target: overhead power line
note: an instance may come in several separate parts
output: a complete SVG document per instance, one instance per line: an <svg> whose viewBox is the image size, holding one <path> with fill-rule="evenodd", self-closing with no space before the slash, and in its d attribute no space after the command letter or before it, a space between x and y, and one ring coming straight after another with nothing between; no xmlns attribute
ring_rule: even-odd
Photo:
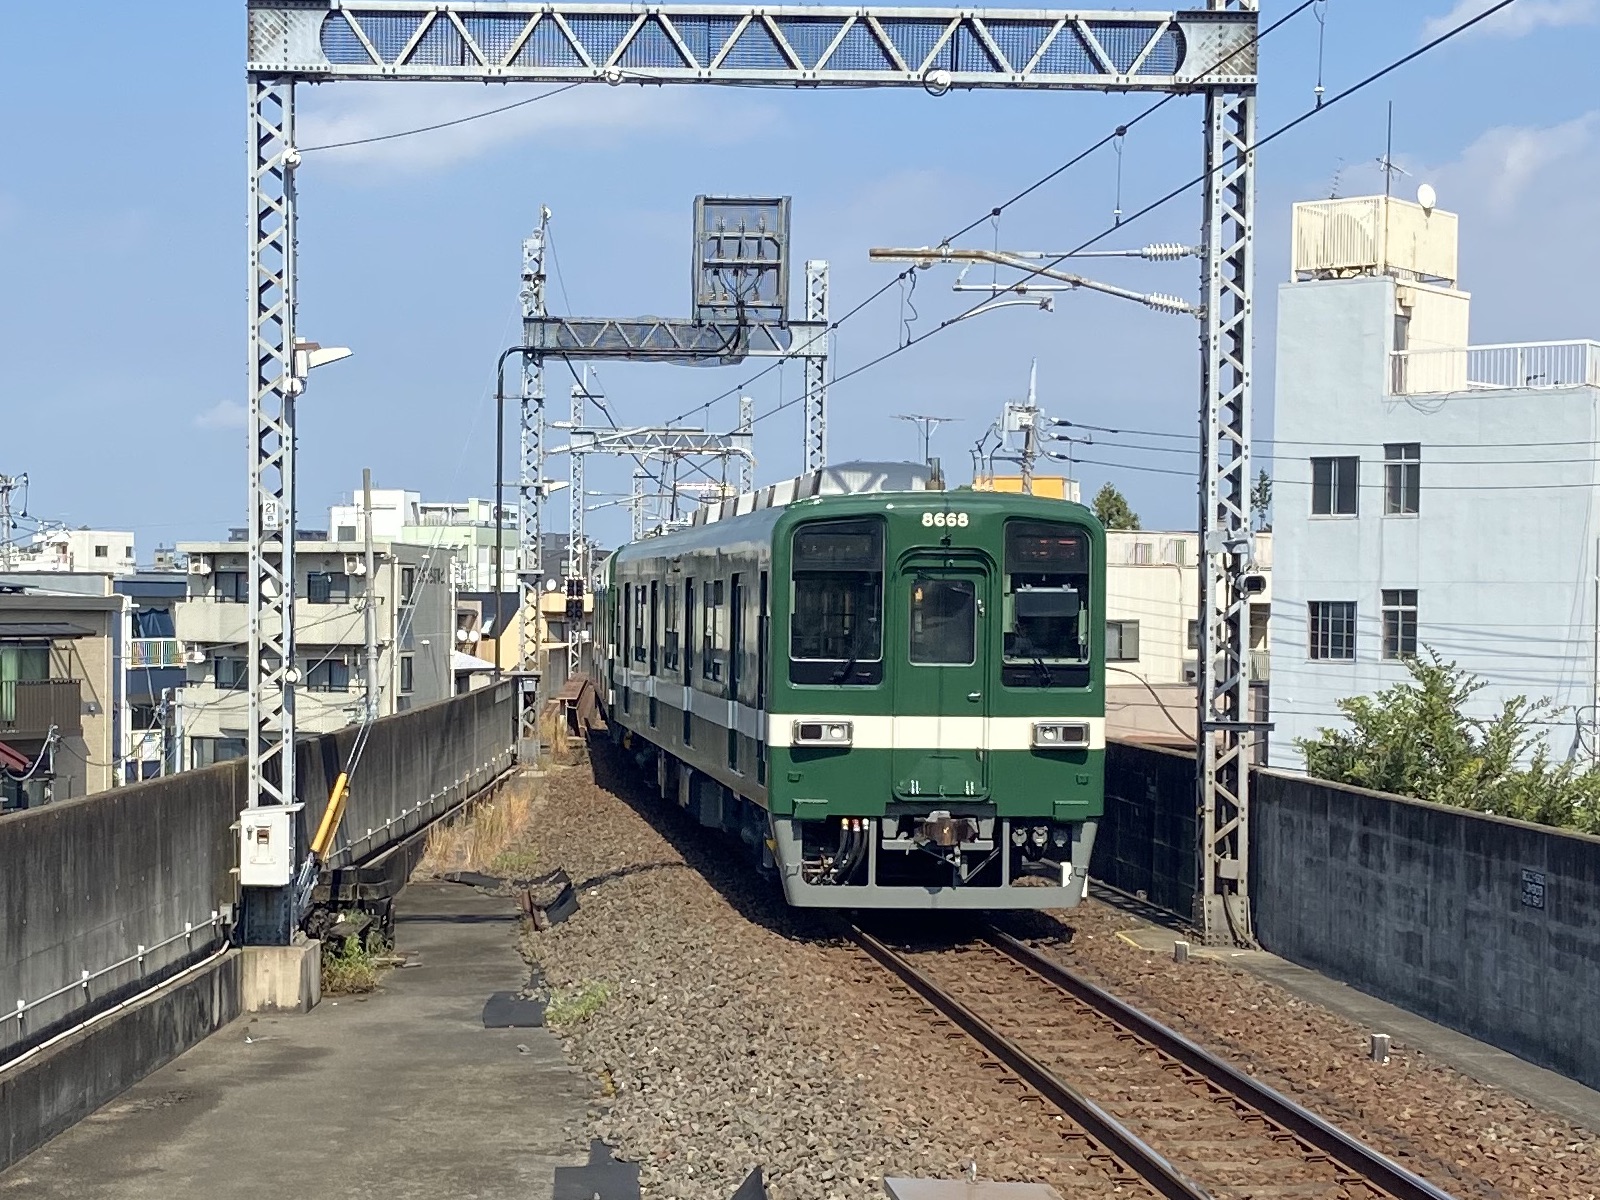
<svg viewBox="0 0 1600 1200"><path fill-rule="evenodd" d="M300 154L312 153L384 142L462 125L537 103L581 86L577 81L551 89L534 96L488 110L446 121L419 127L356 139L307 147L296 147Z"/></svg>
<svg viewBox="0 0 1600 1200"><path fill-rule="evenodd" d="M1477 24L1512 5L1517 0L1500 1L1476 16L1464 20L1428 42L1330 97L1319 99L1317 104L1250 144L1245 153L1253 153L1340 102L1451 40ZM1016 281L1019 285L1039 276L1045 269L1057 267L1075 254L1089 248L1129 224L1157 210L1201 184L1222 167L1218 164L1172 190ZM834 383L844 382L873 368L947 330L975 313L991 300L986 299L835 378ZM756 421L767 418L798 401L798 396L758 415Z"/></svg>

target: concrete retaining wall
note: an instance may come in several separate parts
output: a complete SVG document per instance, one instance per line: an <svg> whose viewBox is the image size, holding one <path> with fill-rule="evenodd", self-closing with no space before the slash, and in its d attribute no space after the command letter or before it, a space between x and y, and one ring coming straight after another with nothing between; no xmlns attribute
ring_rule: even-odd
<svg viewBox="0 0 1600 1200"><path fill-rule="evenodd" d="M228 941L236 900L236 822L246 802L246 763L233 761L76 800L0 816L0 1064L195 963ZM484 787L512 764L515 686L508 682L375 722L357 771L335 865L369 857ZM299 793L306 802L299 845L304 848L326 805L333 781L348 759L354 730L306 740L298 748ZM19 998L31 1005L20 1021L14 1010Z"/></svg>
<svg viewBox="0 0 1600 1200"><path fill-rule="evenodd" d="M231 950L154 996L144 998L47 1048L10 1071L0 1072L0 1171L5 1169L240 1014L240 951Z"/></svg>
<svg viewBox="0 0 1600 1200"><path fill-rule="evenodd" d="M1193 757L1189 754L1114 740L1108 744L1106 766L1106 813L1097 832L1090 877L1131 894L1142 894L1148 902L1187 918L1192 914L1198 881L1196 804Z"/></svg>
<svg viewBox="0 0 1600 1200"><path fill-rule="evenodd" d="M1252 881L1256 933L1268 950L1586 1084L1600 1088L1600 903L1600 839L1262 770L1254 778Z"/></svg>

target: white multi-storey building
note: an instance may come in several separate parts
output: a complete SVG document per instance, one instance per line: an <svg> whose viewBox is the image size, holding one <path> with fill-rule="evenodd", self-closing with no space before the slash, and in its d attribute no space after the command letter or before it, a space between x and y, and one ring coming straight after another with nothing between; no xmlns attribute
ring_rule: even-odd
<svg viewBox="0 0 1600 1200"><path fill-rule="evenodd" d="M1473 346L1468 342L1470 295L1458 288L1456 217L1437 209L1381 196L1295 205L1293 280L1279 288L1274 481L1275 578L1271 760L1278 767L1304 766L1294 741L1342 724L1336 701L1378 691L1407 677L1404 659L1427 646L1487 682L1472 704L1486 717L1515 695L1552 699L1592 728L1600 663L1596 610L1600 515L1600 342L1585 341ZM1572 725L1553 731L1552 750L1564 755L1575 737Z"/></svg>
<svg viewBox="0 0 1600 1200"><path fill-rule="evenodd" d="M1198 641L1199 538L1195 533L1108 529L1106 587L1106 683L1108 728L1112 735L1158 741L1192 740L1195 721ZM1264 712L1269 671L1267 650L1271 597L1270 584L1252 599L1250 613L1250 677L1258 712ZM1272 534L1259 532L1254 539L1254 568L1271 581Z"/></svg>
<svg viewBox="0 0 1600 1200"><path fill-rule="evenodd" d="M456 625L448 555L389 540L375 543L375 571L369 580L359 548L347 543L303 540L296 543L296 648L301 677L296 696L296 725L302 733L330 732L359 719L364 702L365 605L370 596L375 604L380 717L448 697L455 691L451 659ZM236 542L181 543L189 565L187 598L173 606L175 631L184 651L187 675L182 697L182 726L192 767L243 755L248 726L248 548Z"/></svg>
<svg viewBox="0 0 1600 1200"><path fill-rule="evenodd" d="M117 576L132 575L137 571L134 533L127 531L118 531L62 528L40 531L24 544L13 548L2 569L21 572L94 573Z"/></svg>
<svg viewBox="0 0 1600 1200"><path fill-rule="evenodd" d="M516 590L520 566L518 508L514 503L503 507L503 533L496 528L494 501L475 498L454 502L423 502L420 493L398 489L374 489L372 493L373 538L403 542L429 550L436 561L453 558L452 581L459 592L492 592L499 589L499 543L503 539L506 560L504 583L506 591ZM332 540L359 545L365 535L361 492L357 491L350 505L332 506L329 517L329 530Z"/></svg>

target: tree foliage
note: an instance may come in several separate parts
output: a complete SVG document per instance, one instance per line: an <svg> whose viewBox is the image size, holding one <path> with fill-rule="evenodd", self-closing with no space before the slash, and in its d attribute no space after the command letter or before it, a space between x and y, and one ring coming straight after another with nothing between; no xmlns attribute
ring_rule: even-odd
<svg viewBox="0 0 1600 1200"><path fill-rule="evenodd" d="M1250 503L1256 529L1265 532L1271 532L1272 478L1262 469L1251 490Z"/></svg>
<svg viewBox="0 0 1600 1200"><path fill-rule="evenodd" d="M1563 711L1545 700L1531 702L1521 695L1506 702L1494 716L1482 719L1468 714L1467 705L1486 683L1425 647L1423 655L1407 661L1410 678L1372 696L1351 697L1337 702L1352 727L1347 730L1322 729L1317 739L1300 739L1296 744L1305 756L1309 773L1324 779L1533 822L1600 833L1600 770L1574 761L1554 761L1539 726L1557 720Z"/></svg>
<svg viewBox="0 0 1600 1200"><path fill-rule="evenodd" d="M1140 520L1126 499L1112 483L1106 482L1095 496L1093 510L1096 516L1107 529L1140 530Z"/></svg>

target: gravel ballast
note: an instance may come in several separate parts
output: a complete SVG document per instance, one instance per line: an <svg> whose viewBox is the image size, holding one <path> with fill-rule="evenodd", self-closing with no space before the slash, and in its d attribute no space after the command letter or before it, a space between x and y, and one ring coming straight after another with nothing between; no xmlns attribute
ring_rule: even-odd
<svg viewBox="0 0 1600 1200"><path fill-rule="evenodd" d="M775 887L756 877L741 845L698 828L644 785L621 752L597 744L593 766L553 767L534 811L528 846L543 870L564 868L578 886L582 907L569 921L525 937L526 950L567 1010L582 1016L556 1026L573 1060L597 1082L592 1132L638 1163L645 1197L727 1198L755 1165L763 1167L774 1198L880 1197L885 1173L957 1178L974 1162L982 1179L1049 1181L1071 1196L1136 1196L1068 1122L1044 1119L1010 1079L854 947L836 938L826 917L786 909ZM1383 1068L1364 1059L1364 1032L1237 969L1210 962L1169 964L1114 937L1131 918L1093 902L1066 916L1055 949L1069 964L1254 1072L1461 1197L1590 1200L1600 1168L1594 1136L1404 1051ZM1031 932L1051 930L1049 918L1034 918Z"/></svg>

